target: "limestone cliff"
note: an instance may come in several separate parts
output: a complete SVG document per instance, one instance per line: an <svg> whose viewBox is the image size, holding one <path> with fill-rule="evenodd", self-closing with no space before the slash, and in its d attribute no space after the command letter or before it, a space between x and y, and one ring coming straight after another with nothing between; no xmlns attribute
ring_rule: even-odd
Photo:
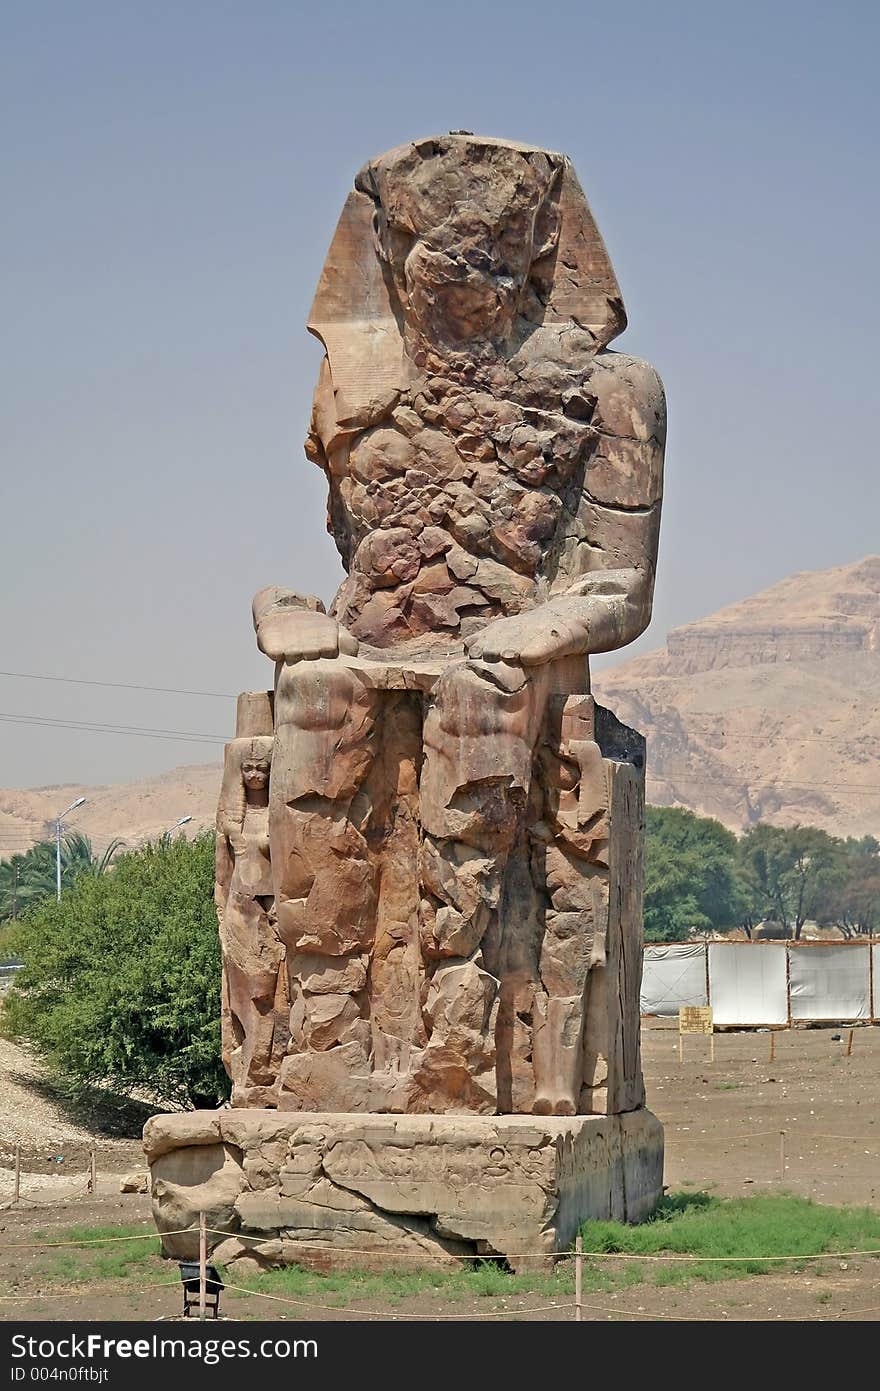
<svg viewBox="0 0 880 1391"><path fill-rule="evenodd" d="M880 555L850 565L797 574L760 593L669 634L665 650L631 660L594 676L596 696L648 738L648 799L655 804L684 805L739 830L761 819L779 824L812 823L837 834L880 833Z"/></svg>

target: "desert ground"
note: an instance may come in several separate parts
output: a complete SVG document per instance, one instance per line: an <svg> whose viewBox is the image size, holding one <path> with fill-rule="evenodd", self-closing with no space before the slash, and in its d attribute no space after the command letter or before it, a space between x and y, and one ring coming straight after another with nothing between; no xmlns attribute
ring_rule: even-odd
<svg viewBox="0 0 880 1391"><path fill-rule="evenodd" d="M667 1021L646 1020L642 1031L648 1103L666 1126L666 1183L669 1191L727 1196L788 1192L829 1204L869 1205L880 1212L880 1028L856 1027L849 1057L847 1028L800 1029L776 1033L772 1063L768 1032L729 1032L716 1035L714 1063L705 1037L686 1037L684 1063L679 1062L677 1026ZM47 1245L84 1229L137 1231L150 1222L147 1196L120 1193L120 1176L144 1165L136 1136L111 1137L104 1117L80 1124L57 1102L33 1058L6 1042L0 1057L0 1317L7 1319L173 1319L180 1314L181 1299L177 1268L136 1242L89 1248ZM589 1286L584 1298L584 1319L780 1320L875 1319L880 1313L880 1261L875 1257L834 1255L736 1279L661 1281L658 1264L643 1266L644 1278L624 1286L611 1279L603 1292ZM530 1290L513 1284L509 1294L487 1281L486 1292L382 1288L380 1282L344 1290L317 1277L306 1290L260 1295L228 1291L222 1299L225 1319L506 1319L567 1320L574 1316L570 1283L545 1279ZM16 1143L22 1144L22 1200L12 1205L12 1158ZM97 1155L97 1193L86 1192L91 1147ZM137 1250L141 1258L127 1267L118 1253Z"/></svg>

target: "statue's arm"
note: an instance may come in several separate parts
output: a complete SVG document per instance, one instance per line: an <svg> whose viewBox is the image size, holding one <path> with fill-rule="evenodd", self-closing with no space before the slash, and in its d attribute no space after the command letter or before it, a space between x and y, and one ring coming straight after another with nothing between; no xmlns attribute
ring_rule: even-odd
<svg viewBox="0 0 880 1391"><path fill-rule="evenodd" d="M622 354L599 353L584 386L596 403L591 424L598 442L589 460L580 497L563 514L548 560L549 595L546 602L526 613L493 623L467 643L471 656L536 665L567 655L608 651L628 645L646 629L651 617L660 518L666 415L663 385L652 367Z"/></svg>
<svg viewBox="0 0 880 1391"><path fill-rule="evenodd" d="M585 474L583 490L575 513L563 517L557 544L558 566L550 592L552 609L589 629L589 652L599 652L622 647L641 635L651 618L661 508L666 427L665 397L661 380L652 366L622 354L605 352L598 355L586 386L596 401L592 422L598 440Z"/></svg>
<svg viewBox="0 0 880 1391"><path fill-rule="evenodd" d="M215 875L214 898L218 916L221 920L227 904L234 867L234 854L227 835L222 827L218 824L216 832L215 845Z"/></svg>
<svg viewBox="0 0 880 1391"><path fill-rule="evenodd" d="M355 655L358 650L358 641L326 613L324 604L317 596L304 594L279 586L268 586L258 592L253 601L253 619L259 649L276 662L334 658L340 654ZM307 457L321 467L329 479L332 469L347 458L348 436L338 427L328 360L324 357L314 395L311 420L305 447Z"/></svg>

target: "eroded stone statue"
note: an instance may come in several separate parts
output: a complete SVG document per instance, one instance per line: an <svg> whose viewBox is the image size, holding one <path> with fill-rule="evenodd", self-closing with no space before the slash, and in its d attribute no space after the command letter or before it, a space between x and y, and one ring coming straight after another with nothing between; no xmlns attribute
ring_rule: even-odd
<svg viewBox="0 0 880 1391"><path fill-rule="evenodd" d="M615 275L570 162L546 150L456 133L399 147L364 166L345 204L318 287L308 326L325 346L305 452L328 478L328 522L347 574L328 613L318 598L275 586L255 596L253 614L259 648L275 663L274 691L243 697L221 805L218 892L226 965L226 1056L233 1080L233 1105L295 1112L557 1117L622 1116L644 1104L639 1048L644 744L590 698L588 654L620 648L642 633L650 618L660 513L666 417L662 386L652 367L607 347L627 323ZM312 1183L329 1184L333 1127L322 1133ZM518 1141L538 1152L564 1130L538 1129ZM271 721L254 735L253 710L259 702Z"/></svg>
<svg viewBox="0 0 880 1391"><path fill-rule="evenodd" d="M608 771L596 741L586 654L622 646L642 632L650 616L659 518L665 419L662 386L652 368L606 347L626 323L615 277L571 166L560 155L455 134L399 148L365 166L345 206L319 286L309 325L325 346L306 451L329 479L329 523L348 575L327 615L318 599L275 589L256 596L254 615L260 648L276 661L275 750L269 818L278 930L287 949L292 994L291 1051L279 1076L279 1095L330 1109L577 1112L592 1109L608 1049L585 1027L591 972L604 964L608 897ZM638 1104L637 1059L632 1058L628 1105Z"/></svg>

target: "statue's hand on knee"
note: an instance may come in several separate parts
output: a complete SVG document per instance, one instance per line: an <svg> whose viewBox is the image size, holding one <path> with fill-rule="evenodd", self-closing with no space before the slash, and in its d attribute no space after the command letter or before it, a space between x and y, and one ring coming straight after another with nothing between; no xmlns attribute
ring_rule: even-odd
<svg viewBox="0 0 880 1391"><path fill-rule="evenodd" d="M273 587L259 591L253 602L253 616L259 649L273 660L289 663L358 654L358 641L331 616L325 613L321 601L311 596L302 596L293 591Z"/></svg>
<svg viewBox="0 0 880 1391"><path fill-rule="evenodd" d="M542 666L560 658L588 651L588 636L586 626L573 617L563 616L553 611L549 604L523 613L494 621L481 631L472 635L466 643L469 656L474 659L494 663L498 662L528 667Z"/></svg>

